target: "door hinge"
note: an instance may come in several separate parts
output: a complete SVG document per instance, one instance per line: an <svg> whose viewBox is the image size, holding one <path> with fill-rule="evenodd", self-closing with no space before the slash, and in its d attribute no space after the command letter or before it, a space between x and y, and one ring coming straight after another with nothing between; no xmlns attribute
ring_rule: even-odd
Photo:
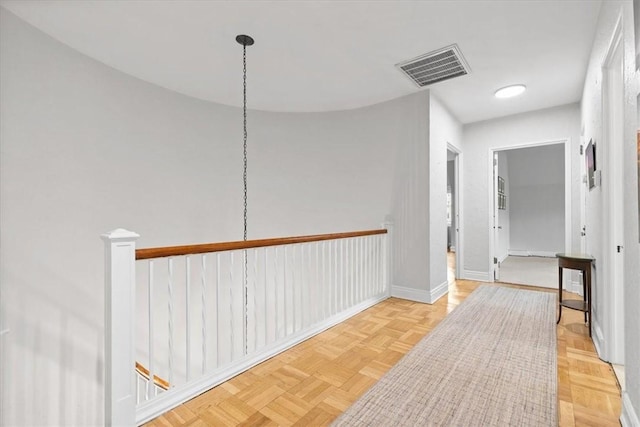
<svg viewBox="0 0 640 427"><path fill-rule="evenodd" d="M493 260L494 264L498 264L498 260L497 257L494 257Z"/></svg>
<svg viewBox="0 0 640 427"><path fill-rule="evenodd" d="M617 245L617 252L620 253L622 252L620 251L624 248L623 247L622 245Z"/></svg>
<svg viewBox="0 0 640 427"><path fill-rule="evenodd" d="M580 155L583 155L584 153L584 146L582 145L580 145Z"/></svg>
<svg viewBox="0 0 640 427"><path fill-rule="evenodd" d="M493 166L496 166L497 164L497 159L494 158L493 161Z"/></svg>

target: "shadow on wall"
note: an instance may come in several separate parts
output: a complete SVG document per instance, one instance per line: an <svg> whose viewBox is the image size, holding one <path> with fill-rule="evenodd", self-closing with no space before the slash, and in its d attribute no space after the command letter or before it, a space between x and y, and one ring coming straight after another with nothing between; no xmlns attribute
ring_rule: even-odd
<svg viewBox="0 0 640 427"><path fill-rule="evenodd" d="M102 300L102 281L90 287L77 283L71 283L63 277L64 270L41 261L37 269L48 281L34 280L33 271L27 272L21 277L10 275L4 284L3 297L12 304L5 307L11 330L6 336L5 361L6 365L3 373L4 407L3 422L8 419L20 425L51 423L63 425L75 424L93 425L103 423L103 408L95 406L104 399L94 397L103 395L104 383ZM17 258L33 256L33 252L23 251ZM36 407L29 405L31 401L39 403ZM38 257L44 261L48 257Z"/></svg>

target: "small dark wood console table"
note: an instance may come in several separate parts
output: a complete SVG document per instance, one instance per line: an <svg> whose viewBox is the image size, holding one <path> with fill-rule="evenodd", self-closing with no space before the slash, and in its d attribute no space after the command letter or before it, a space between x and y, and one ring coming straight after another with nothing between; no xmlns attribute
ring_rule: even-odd
<svg viewBox="0 0 640 427"><path fill-rule="evenodd" d="M559 310L557 324L560 321L563 307L584 312L586 324L588 317L589 331L590 338L592 334L591 327L592 322L591 313L591 272L593 263L595 260L592 256L585 254L577 254L557 253L559 272ZM563 268L578 270L582 272L583 284L583 300L563 300Z"/></svg>

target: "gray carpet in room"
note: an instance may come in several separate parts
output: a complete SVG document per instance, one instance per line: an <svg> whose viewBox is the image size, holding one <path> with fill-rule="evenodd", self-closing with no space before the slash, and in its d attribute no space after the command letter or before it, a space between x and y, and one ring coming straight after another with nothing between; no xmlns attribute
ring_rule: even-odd
<svg viewBox="0 0 640 427"><path fill-rule="evenodd" d="M500 264L500 282L554 288L558 288L558 263L557 258L540 257L530 256L509 256Z"/></svg>
<svg viewBox="0 0 640 427"><path fill-rule="evenodd" d="M556 295L551 293L487 286L481 286L464 301L356 402L334 422L333 426L557 426L557 367L555 315L556 309Z"/></svg>

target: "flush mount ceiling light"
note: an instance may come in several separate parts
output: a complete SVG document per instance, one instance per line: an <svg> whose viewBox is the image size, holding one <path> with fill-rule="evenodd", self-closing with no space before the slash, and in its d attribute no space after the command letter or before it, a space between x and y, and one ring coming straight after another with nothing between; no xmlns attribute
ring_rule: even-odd
<svg viewBox="0 0 640 427"><path fill-rule="evenodd" d="M526 86L521 84L516 84L518 85L513 85L502 88L497 90L494 94L496 98L509 98L517 96L521 94L526 90Z"/></svg>

